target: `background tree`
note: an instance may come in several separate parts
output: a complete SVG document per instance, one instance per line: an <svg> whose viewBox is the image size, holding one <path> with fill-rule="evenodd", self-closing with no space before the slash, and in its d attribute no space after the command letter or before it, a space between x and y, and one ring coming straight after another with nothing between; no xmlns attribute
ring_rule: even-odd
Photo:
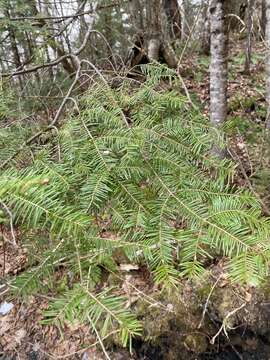
<svg viewBox="0 0 270 360"><path fill-rule="evenodd" d="M261 0L261 13L260 22L261 34L263 38L265 37L266 25L266 0Z"/></svg>
<svg viewBox="0 0 270 360"><path fill-rule="evenodd" d="M177 59L170 42L170 37L172 29L170 29L171 17L173 14L168 14L171 10L171 3L168 7L168 3L161 0L150 0L143 4L136 0L132 0L130 8L132 9L131 19L133 20L133 28L136 29L144 24L148 24L146 29L141 28L140 31L135 34L135 38L140 40L141 48L137 46L141 52L141 57L138 57L134 51L133 55L133 59L128 59L132 64L137 65L135 59L139 60L144 55L146 55L150 61L158 61L162 56L166 63L171 67L177 67ZM141 14L145 14L143 19ZM174 8L176 11L176 3ZM165 15L167 10L167 16Z"/></svg>
<svg viewBox="0 0 270 360"><path fill-rule="evenodd" d="M228 32L226 15L228 7L227 1L219 0L211 0L210 5L211 39L211 52L210 75L210 119L213 125L219 127L225 122L227 115L227 77L228 67L227 63L228 49Z"/></svg>
<svg viewBox="0 0 270 360"><path fill-rule="evenodd" d="M247 34L246 47L245 66L244 71L248 76L250 73L251 60L252 50L252 46L253 26L253 18L254 10L255 0L247 0L247 22L246 20L247 26Z"/></svg>
<svg viewBox="0 0 270 360"><path fill-rule="evenodd" d="M267 108L267 112L266 125L267 129L270 129L270 0L266 0L265 2L266 8L266 20L265 39L267 48L266 61L266 90Z"/></svg>
<svg viewBox="0 0 270 360"><path fill-rule="evenodd" d="M208 55L210 55L210 39L211 35L210 25L210 21L209 6L210 0L206 0L203 2L202 15L202 22L203 20L201 31L201 47L203 54Z"/></svg>

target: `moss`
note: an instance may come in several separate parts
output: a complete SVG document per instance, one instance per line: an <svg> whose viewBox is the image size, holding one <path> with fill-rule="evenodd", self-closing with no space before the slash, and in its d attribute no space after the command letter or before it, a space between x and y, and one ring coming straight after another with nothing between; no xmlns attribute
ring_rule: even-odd
<svg viewBox="0 0 270 360"><path fill-rule="evenodd" d="M110 273L107 279L107 284L108 282L109 287L120 286L118 285L122 284L122 281L120 277L115 275L116 274Z"/></svg>
<svg viewBox="0 0 270 360"><path fill-rule="evenodd" d="M262 127L258 124L256 123L248 117L238 116L233 116L228 119L228 121L225 125L224 129L227 135L231 136L238 135L239 133L243 135L246 141L250 144L257 144L259 139L261 142L260 136L262 133Z"/></svg>
<svg viewBox="0 0 270 360"><path fill-rule="evenodd" d="M208 344L206 337L202 334L191 334L187 336L186 335L184 342L185 346L191 351L197 353L197 354L205 352L207 350Z"/></svg>
<svg viewBox="0 0 270 360"><path fill-rule="evenodd" d="M197 293L198 297L201 301L205 301L206 300L208 296L211 291L212 287L211 284L207 284L203 286L202 286L197 289Z"/></svg>
<svg viewBox="0 0 270 360"><path fill-rule="evenodd" d="M239 94L236 95L236 96L229 101L229 103L228 107L230 112L237 111L237 110L252 111L256 108L258 100L256 97L252 96L247 97Z"/></svg>

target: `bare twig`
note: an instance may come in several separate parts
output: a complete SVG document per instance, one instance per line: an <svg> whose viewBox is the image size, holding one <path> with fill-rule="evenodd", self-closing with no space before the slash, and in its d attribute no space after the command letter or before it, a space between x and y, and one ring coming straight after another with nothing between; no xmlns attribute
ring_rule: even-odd
<svg viewBox="0 0 270 360"><path fill-rule="evenodd" d="M0 204L4 209L7 214L8 214L10 221L10 229L13 241L13 245L16 246L17 246L16 238L14 230L13 221L13 216L10 210L6 204L2 201L0 199Z"/></svg>
<svg viewBox="0 0 270 360"><path fill-rule="evenodd" d="M11 77L25 74L37 71L44 68L53 67L59 64L64 60L68 58L75 60L78 56L84 49L85 48L91 34L92 33L98 33L99 35L99 31L93 30L89 27L86 33L83 41L81 46L73 53L69 53L59 57L56 59L50 62L35 66L30 68L17 71L15 70L14 72L6 73L1 74L2 77Z"/></svg>
<svg viewBox="0 0 270 360"><path fill-rule="evenodd" d="M80 76L81 67L81 63L79 63L79 64L75 78L67 93L62 102L54 118L50 124L44 129L33 135L24 142L18 149L15 153L14 153L0 165L0 169L4 169L10 162L12 160L22 151L25 147L33 142L43 134L55 128L55 127L58 122L64 108L68 100L70 100L70 96Z"/></svg>
<svg viewBox="0 0 270 360"><path fill-rule="evenodd" d="M82 60L82 63L86 63L87 64L94 69L94 71L98 74L102 81L109 90L110 88L110 87L107 81L100 71L94 64L87 60ZM121 108L121 116L123 120L123 121L128 128L130 127L125 115ZM113 95L111 95L111 98L114 103L118 106L116 101Z"/></svg>
<svg viewBox="0 0 270 360"><path fill-rule="evenodd" d="M216 334L214 335L210 341L210 342L212 345L214 344L216 339L220 334L223 330L225 335L228 338L227 328L231 329L230 328L228 324L228 319L233 315L247 305L245 304L247 303L243 303L242 305L228 313L223 320L222 324L220 328Z"/></svg>
<svg viewBox="0 0 270 360"><path fill-rule="evenodd" d="M199 110L200 109L196 106L192 100L189 92L181 75L180 76L179 65L180 65L178 62L177 75L181 83L186 95L189 102L195 110Z"/></svg>
<svg viewBox="0 0 270 360"><path fill-rule="evenodd" d="M88 319L92 327L93 328L99 343L105 356L107 360L111 360L111 359L106 350L102 340L96 328L94 323L90 317L89 315L88 318Z"/></svg>
<svg viewBox="0 0 270 360"><path fill-rule="evenodd" d="M198 329L200 329L203 323L207 309L210 299L211 296L214 290L218 283L221 278L222 275L220 275L217 279L213 286L212 287L208 295L206 302L204 306L204 310L203 311L201 320L198 326Z"/></svg>
<svg viewBox="0 0 270 360"><path fill-rule="evenodd" d="M86 15L92 14L94 12L92 9L87 11L76 13L71 15L53 16L27 16L15 17L9 18L9 21L22 21L29 20L38 22L42 22L48 20L56 20L63 21L67 19L72 19L80 17ZM97 10L101 10L106 9L113 7L119 6L120 5L119 1L114 3L106 5L101 5L97 6ZM2 20L6 20L6 17L0 17L0 21ZM123 2L122 0L121 5L128 1Z"/></svg>
<svg viewBox="0 0 270 360"><path fill-rule="evenodd" d="M51 127L56 125L65 106L67 101L70 99L70 96L73 90L79 79L80 75L81 67L81 63L79 63L79 66L78 66L75 78L71 85L58 110L53 120L49 126Z"/></svg>

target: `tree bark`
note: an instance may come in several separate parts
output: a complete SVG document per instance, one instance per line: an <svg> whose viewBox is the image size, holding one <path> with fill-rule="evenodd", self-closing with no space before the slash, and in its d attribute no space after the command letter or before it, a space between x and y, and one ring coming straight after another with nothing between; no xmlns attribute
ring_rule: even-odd
<svg viewBox="0 0 270 360"><path fill-rule="evenodd" d="M265 38L266 28L266 0L262 0L261 7L261 17L260 21L261 35L263 39Z"/></svg>
<svg viewBox="0 0 270 360"><path fill-rule="evenodd" d="M15 31L13 29L11 26L8 26L8 33L10 42L10 46L13 58L13 61L16 67L19 71L22 66L21 58L20 55L17 44ZM10 13L8 8L5 8L3 12L4 14L7 18L8 20L10 17ZM23 85L21 77L19 75L18 79L20 88L23 89Z"/></svg>
<svg viewBox="0 0 270 360"><path fill-rule="evenodd" d="M244 72L245 74L250 75L251 56L252 46L252 38L253 18L253 13L255 0L248 0L247 11L247 38L245 60L245 65Z"/></svg>
<svg viewBox="0 0 270 360"><path fill-rule="evenodd" d="M148 42L148 56L151 62L152 61L158 61L159 59L159 52L161 43L162 25L161 12L162 4L162 0L152 0L152 3L149 2L149 5L147 9L147 14L149 30L148 37L149 37Z"/></svg>
<svg viewBox="0 0 270 360"><path fill-rule="evenodd" d="M143 58L147 57L149 61L159 61L162 56L169 67L177 67L177 59L174 51L169 41L170 36L168 35L167 18L165 14L165 10L163 0L149 0L143 4L145 4L144 13L141 9L141 14L145 13L145 21L141 21L141 17L137 18L131 15L131 19L135 22L133 26L137 31L136 40L132 49L126 62L127 64L138 65ZM144 23L147 24L147 29L139 31L136 29Z"/></svg>
<svg viewBox="0 0 270 360"><path fill-rule="evenodd" d="M187 14L187 7L186 0L178 0L179 8L180 8L181 18L181 38L184 39L188 37L188 32Z"/></svg>
<svg viewBox="0 0 270 360"><path fill-rule="evenodd" d="M168 26L168 31L171 39L175 40L181 38L181 18L180 9L177 0L165 0L164 2L164 6L167 18Z"/></svg>
<svg viewBox="0 0 270 360"><path fill-rule="evenodd" d="M143 16L143 8L141 3L140 0L130 0L129 3L129 10L130 14L131 22L135 28L136 29L136 33L140 32L144 29Z"/></svg>
<svg viewBox="0 0 270 360"><path fill-rule="evenodd" d="M228 32L226 16L227 12L227 0L211 0L210 7L211 35L211 52L210 75L210 120L214 126L218 127L225 122L227 115L227 72L228 38Z"/></svg>
<svg viewBox="0 0 270 360"><path fill-rule="evenodd" d="M203 13L202 15L204 22L203 28L201 32L201 43L202 53L205 55L210 55L210 23L209 4L209 0L207 0L204 2L203 9Z"/></svg>
<svg viewBox="0 0 270 360"><path fill-rule="evenodd" d="M266 0L265 2L266 6L266 23L265 40L267 48L266 63L266 90L267 110L266 127L269 131L270 129L270 0Z"/></svg>

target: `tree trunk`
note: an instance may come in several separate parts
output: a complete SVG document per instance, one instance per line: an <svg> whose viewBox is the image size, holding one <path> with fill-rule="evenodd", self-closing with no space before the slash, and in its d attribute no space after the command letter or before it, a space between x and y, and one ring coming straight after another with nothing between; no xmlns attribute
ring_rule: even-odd
<svg viewBox="0 0 270 360"><path fill-rule="evenodd" d="M169 37L167 33L168 28L166 21L165 10L163 4L163 0L148 0L145 4L144 12L140 12L145 14L145 19L144 23L148 25L144 32L138 30L135 38L136 40L127 60L127 63L134 66L140 64L143 58L147 57L149 61L159 61L162 56L169 67L177 67L177 59L173 49L169 41ZM137 29L137 27L142 25L142 21L134 16L130 17L135 21L134 28ZM137 5L138 1L136 1Z"/></svg>
<svg viewBox="0 0 270 360"><path fill-rule="evenodd" d="M57 41L55 34L53 29L49 29L46 35L48 36L46 43L47 41L48 43L48 39L50 40L49 43L50 47L54 50L58 57L62 57L62 56L66 55L66 53L63 44L63 40L61 43ZM62 65L65 71L71 76L75 74L77 69L76 68L76 64L75 64L67 58L62 59ZM48 1L46 0L44 3L44 12L47 16L51 16L49 8L50 6Z"/></svg>
<svg viewBox="0 0 270 360"><path fill-rule="evenodd" d="M143 18L143 7L139 0L130 0L129 3L129 9L131 22L135 28L136 29L136 33L138 33L142 31L144 27Z"/></svg>
<svg viewBox="0 0 270 360"><path fill-rule="evenodd" d="M167 18L168 26L168 31L171 39L173 40L180 39L181 37L181 16L180 11L177 0L165 0L164 2L164 6Z"/></svg>
<svg viewBox="0 0 270 360"><path fill-rule="evenodd" d="M247 38L245 60L245 64L244 73L248 75L250 75L251 55L252 47L251 49L252 43L251 45L252 39L253 17L253 13L255 0L248 0L247 15Z"/></svg>
<svg viewBox="0 0 270 360"><path fill-rule="evenodd" d="M260 21L261 35L263 39L265 38L266 28L266 0L262 0L261 7L261 17Z"/></svg>
<svg viewBox="0 0 270 360"><path fill-rule="evenodd" d="M17 70L20 70L22 66L20 55L17 44L15 31L14 30L11 26L8 25L8 34L10 42L10 46L13 58L13 61ZM10 18L10 14L9 9L4 9L3 13L4 13L8 20ZM21 76L19 76L18 79L20 88L23 89L23 85Z"/></svg>
<svg viewBox="0 0 270 360"><path fill-rule="evenodd" d="M148 14L148 20L149 32L148 37L149 35L148 44L148 51L147 51L150 61L158 61L159 59L159 55L161 43L162 24L161 13L162 0L153 0L151 5L149 1Z"/></svg>
<svg viewBox="0 0 270 360"><path fill-rule="evenodd" d="M209 0L206 0L204 3L203 8L203 12L202 16L204 21L203 28L201 32L201 43L202 53L207 56L210 55L210 23L209 4Z"/></svg>
<svg viewBox="0 0 270 360"><path fill-rule="evenodd" d="M269 131L270 129L270 0L266 0L265 2L266 6L266 24L265 39L267 48L266 63L266 90L267 110L266 127Z"/></svg>
<svg viewBox="0 0 270 360"><path fill-rule="evenodd" d="M227 68L228 36L228 32L226 16L227 12L227 0L211 0L210 7L211 35L211 52L210 75L210 119L213 125L217 127L223 124L227 116Z"/></svg>
<svg viewBox="0 0 270 360"><path fill-rule="evenodd" d="M178 0L179 8L180 8L181 18L181 38L184 39L188 37L188 31L187 14L187 10L186 12L187 7L186 0Z"/></svg>

